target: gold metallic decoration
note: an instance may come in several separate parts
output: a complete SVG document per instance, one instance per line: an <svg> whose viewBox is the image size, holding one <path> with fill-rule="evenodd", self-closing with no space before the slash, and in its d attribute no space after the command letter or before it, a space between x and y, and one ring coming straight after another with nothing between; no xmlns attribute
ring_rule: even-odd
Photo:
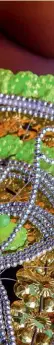
<svg viewBox="0 0 54 345"><path fill-rule="evenodd" d="M14 292L17 298L18 299L11 304L11 309L12 321L16 338L16 345L23 345L27 344L36 345L52 345L53 338L54 334L54 251L51 251L42 256L38 257L29 263L24 263L23 267L20 267L16 274L16 282L14 286ZM40 119L40 122L38 119L32 118L30 124L30 117L24 115L10 112L2 113L0 111L0 138L9 134L13 135L13 133L16 138L18 136L21 140L25 142L32 139L36 138L40 132L40 130L46 126L50 125L49 121L44 119ZM9 201L28 201L32 187L30 182L26 187L26 183L14 177L9 177L11 178L6 178L4 182L0 183L0 203L6 203ZM26 246L32 244L37 241L38 242L42 237L41 232L31 223L28 220L25 225L27 232L27 237ZM48 200L46 196L44 196L42 192L38 191L36 204L52 213L52 215L54 211L51 204ZM44 136L43 143L51 149L54 145L54 139L50 132ZM18 221L18 217L11 217L11 221L16 222ZM52 124L53 127L53 121Z"/></svg>
<svg viewBox="0 0 54 345"><path fill-rule="evenodd" d="M14 136L18 136L24 141L29 140L36 137L40 131L44 126L48 126L48 123L50 126L50 122L48 120L40 118L40 122L37 117L37 119L32 118L30 123L30 120L29 115L26 116L22 114L19 114L10 112L8 113L7 111L3 113L1 111L0 114L0 137L6 136L8 133L16 135ZM31 184L29 184L26 188L24 183L20 181L20 182L16 179L15 178L5 179L4 183L0 183L0 202L5 202L12 201L12 197L14 196L16 201L27 201L29 197L31 190ZM42 207L49 211L49 212L53 213L53 209L52 206L48 200L44 195L43 197L43 193L39 191L37 197L37 204ZM47 145L51 147L52 146L53 148L54 142L53 134L52 136L51 133L46 133L48 134L44 137L43 142ZM19 188L20 194L18 198L18 194L16 197L16 195ZM24 186L24 194L22 190L22 193L21 191L23 184ZM28 131L27 128L29 124L30 124ZM52 125L53 127L53 123L52 121ZM35 234L34 237L35 239Z"/></svg>
<svg viewBox="0 0 54 345"><path fill-rule="evenodd" d="M28 344L34 345L32 344L43 345L51 345L52 343L54 331L54 251L50 251L52 252L47 253L39 258L27 263L24 263L23 267L21 268L17 271L16 276L17 280L14 286L14 292L17 298L17 301L16 301L12 304L11 309L12 320L14 328L16 339L16 344Z"/></svg>
<svg viewBox="0 0 54 345"><path fill-rule="evenodd" d="M18 113L6 112L2 113L1 111L0 114L0 137L4 136L8 134L14 134L18 136L24 140L23 138L25 134L25 140L29 140L35 138L38 134L42 128L43 128L49 124L50 127L50 121L49 121L45 119L40 119L40 123L38 120L38 118L36 119L32 118L31 121L31 125L30 122L30 120L29 115L26 116L22 114L19 115ZM53 134L52 136L50 132L49 134L48 134L44 137L43 142L50 147L53 146L54 146L54 141ZM29 124L30 124L30 125L29 129L26 131L27 128ZM52 124L53 126L53 121Z"/></svg>
<svg viewBox="0 0 54 345"><path fill-rule="evenodd" d="M12 201L13 196L15 200L16 201L28 201L31 190L31 185L29 182L28 186L25 186L25 183L16 179L17 178L12 178L8 179L8 177L4 182L0 183L0 202L5 202ZM53 214L54 212L53 208L46 196L43 196L43 193L39 191L38 192L37 196L37 200L36 204L45 209L49 212ZM20 194L18 195L17 193L19 189ZM24 191L23 193L22 187L24 187Z"/></svg>

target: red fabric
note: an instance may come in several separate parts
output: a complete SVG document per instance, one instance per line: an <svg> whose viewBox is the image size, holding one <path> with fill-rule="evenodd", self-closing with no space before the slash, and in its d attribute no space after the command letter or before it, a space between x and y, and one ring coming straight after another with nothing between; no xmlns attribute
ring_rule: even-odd
<svg viewBox="0 0 54 345"><path fill-rule="evenodd" d="M52 1L47 2L43 1L31 1L33 2L23 1L19 2L19 1L4 1L0 2L0 27L3 32L7 34L10 38L14 39L17 43L22 45L26 48L32 51L36 54L39 54L46 57L54 57L54 2Z"/></svg>
<svg viewBox="0 0 54 345"><path fill-rule="evenodd" d="M13 43L13 42L8 41L4 36L0 35L0 68L10 69L11 70L15 73L18 71L26 70L30 70L34 73L39 74L45 74L49 73L54 74L54 59L47 59L36 55L36 57L34 54L30 53L24 49L19 47L18 45Z"/></svg>

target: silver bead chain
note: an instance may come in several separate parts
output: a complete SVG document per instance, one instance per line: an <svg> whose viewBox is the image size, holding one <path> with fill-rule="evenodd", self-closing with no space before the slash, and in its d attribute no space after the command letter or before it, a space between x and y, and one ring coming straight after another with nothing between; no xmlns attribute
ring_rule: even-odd
<svg viewBox="0 0 54 345"><path fill-rule="evenodd" d="M39 161L40 155L40 143L43 138L44 134L49 131L54 132L54 128L51 127L47 128L49 127L45 128L41 131L40 137L39 135L38 137L35 141L35 145L34 160L34 178L32 186L32 190L29 202L28 203L28 207L27 209L26 205L21 213L20 220L18 224L12 233L9 237L7 241L3 242L2 247L1 245L1 250L4 251L6 247L7 247L9 243L11 243L14 238L15 238L16 234L21 228L25 223L27 221L28 217L31 212L36 199L38 187L39 186L40 174L40 165ZM9 166L7 169L9 173ZM6 176L6 171L5 173L5 178ZM35 170L36 167L36 172Z"/></svg>
<svg viewBox="0 0 54 345"><path fill-rule="evenodd" d="M9 302L6 290L3 285L1 281L0 282L0 331L1 335L0 337L2 344L7 345L11 344L12 345L16 345L14 333L12 325L12 320L10 312L10 302ZM6 332L5 330L6 328Z"/></svg>
<svg viewBox="0 0 54 345"><path fill-rule="evenodd" d="M25 182L27 178L28 183L32 183L32 191L28 202L10 202L6 204L0 202L0 214L7 214L19 217L20 220L12 233L9 237L7 241L3 242L0 248L0 271L1 271L10 267L14 267L18 265L36 258L47 251L53 250L54 246L54 237L53 239L54 233L54 217L45 210L38 206L35 206L35 202L37 195L38 189L41 189L43 193L47 196L53 206L54 206L54 200L53 196L54 186L54 177L40 169L40 157L49 164L54 164L54 160L50 158L50 159L44 155L40 153L40 143L46 133L49 131L54 133L54 126L48 127L43 129L38 137L35 141L34 162L33 166L27 164L22 162L16 162L16 160L3 160L0 159L0 182L2 182L8 177L15 177L20 180L22 178ZM12 95L11 96L7 95L0 94L0 111L3 112L7 111L18 112L18 114L22 113L26 115L27 113L31 117L38 118L36 117L47 119L53 122L54 118L54 105L46 102L42 102L38 100L28 99L23 98L25 97L20 97ZM43 238L37 243L30 245L22 250L19 250L14 253L4 254L5 249L8 247L9 243L11 243L15 237L18 231L20 231L21 227L26 223L27 219L34 225L38 227L43 236ZM0 326L1 342L5 345L16 345L15 338L12 326L12 322L10 312L10 305L6 291L1 282L0 283ZM3 161L5 162L3 166Z"/></svg>
<svg viewBox="0 0 54 345"><path fill-rule="evenodd" d="M54 105L53 103L49 103L34 99L28 98L28 99L23 97L12 95L6 95L0 94L0 111L4 112L5 111L11 112L9 111L16 112L16 110L19 114L22 113L26 115L27 114L29 114L31 118L31 116L34 116L36 119L39 115L40 118L44 118L52 121L54 120Z"/></svg>

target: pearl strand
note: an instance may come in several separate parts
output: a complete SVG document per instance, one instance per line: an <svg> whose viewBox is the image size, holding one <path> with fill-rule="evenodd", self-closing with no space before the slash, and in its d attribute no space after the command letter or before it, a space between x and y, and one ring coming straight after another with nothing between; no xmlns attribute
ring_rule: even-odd
<svg viewBox="0 0 54 345"><path fill-rule="evenodd" d="M6 179L5 178L9 177L10 178L15 178L21 180L22 178L25 183L26 180L26 176L27 178L27 182L30 183L32 182L33 185L34 178L34 174L31 168L29 172L28 168L23 170L24 174L25 175L20 174L17 174L14 172L11 172L11 170L13 171L15 168L16 172L18 170L18 166L17 162L15 167L15 164L14 164L10 166L10 165L9 163L5 171L4 167L2 170L2 177L0 177L0 182L2 182ZM46 196L49 200L52 205L54 206L54 179L52 176L51 179L51 184L50 181L49 177L48 178L46 173L45 175L44 172L45 171L41 172L39 187L40 191L42 190L42 191ZM22 172L22 166L21 164L20 172ZM50 194L51 191L51 196ZM47 175L49 176L49 174Z"/></svg>
<svg viewBox="0 0 54 345"><path fill-rule="evenodd" d="M2 170L0 165L0 168L2 175L0 178L0 182L3 182L9 175L11 177L11 170L13 173L14 169L16 171L20 171L21 175L23 172L25 177L25 174L28 174L26 173L31 174L31 171L29 171L29 166L30 168L29 164L28 167L26 164L22 164L21 162L18 163L17 161L13 162L12 160L8 162L5 169L5 167L2 167ZM12 175L13 176L14 176L14 172ZM20 174L19 176L21 176ZM17 178L17 175L16 176Z"/></svg>
<svg viewBox="0 0 54 345"><path fill-rule="evenodd" d="M47 187L45 184L45 180L43 184L43 182L41 179L41 182L39 186L40 191L42 191L44 195L48 198L53 207L54 207L54 194L52 197L50 194L46 187ZM52 190L52 192L53 192L53 191Z"/></svg>
<svg viewBox="0 0 54 345"><path fill-rule="evenodd" d="M27 165L25 166L24 167L22 162L18 162L16 160L14 165L14 163L11 159L11 164L10 161L6 164L6 170L4 166L2 166L2 161L1 159L0 166L0 172L1 170L0 176L2 172L2 175L0 179L0 182L2 182L6 179L4 178L11 177L9 178L13 177L18 179L22 178L25 182L26 176L28 181L28 182L32 182L34 177L34 167L32 167L32 166L25 163ZM47 186L49 185L49 187L52 191L53 190L54 182L54 178L51 174L51 177L50 174L48 174L43 170L40 169L41 173L40 180L41 178L43 182L46 181L44 182L48 185ZM18 174L17 174L14 172L12 171L16 170L17 173L18 171ZM20 165L18 164L20 163ZM19 173L20 172L20 175Z"/></svg>
<svg viewBox="0 0 54 345"><path fill-rule="evenodd" d="M16 345L14 333L12 326L12 319L10 313L10 303L8 299L7 293L1 281L0 282L0 292L1 296L0 309L0 317L1 321L0 322L2 321L1 326L1 341L3 336L3 338L4 344L7 345L11 344L12 345ZM2 316L2 308L3 310L3 315ZM7 331L7 336L6 338L6 333ZM4 315L4 319L3 321L3 316ZM6 332L5 333L5 329L6 327ZM4 323L5 321L5 325L4 327ZM7 340L8 337L8 342Z"/></svg>
<svg viewBox="0 0 54 345"><path fill-rule="evenodd" d="M8 343L6 337L5 326L3 318L2 310L2 306L1 299L0 297L0 341L6 345L8 345Z"/></svg>
<svg viewBox="0 0 54 345"><path fill-rule="evenodd" d="M41 157L40 158L45 161L45 162L53 165L54 163L54 159L49 159L48 156L47 158L45 154L41 154ZM54 131L53 130L53 132L54 132Z"/></svg>
<svg viewBox="0 0 54 345"><path fill-rule="evenodd" d="M23 174L24 178L25 176L25 175L30 178L31 181L34 176L34 167L30 164L28 164L24 162L19 161L19 162L15 160L12 160L8 159L8 162L6 159L2 160L4 159L0 159L0 171L4 173L5 167L8 168L6 167L10 168L9 172L10 171L12 170L10 169L18 171L19 174L19 172ZM51 187L54 183L54 177L50 174L41 169L40 168L41 174L41 176L44 177L44 181L46 177L46 179L47 179L50 184Z"/></svg>
<svg viewBox="0 0 54 345"><path fill-rule="evenodd" d="M34 178L34 168L32 166L25 163L17 162L15 159L15 163L13 160L13 166L12 164L12 160L9 160L7 164L6 162L6 169L1 165L2 163L2 159L0 162L0 171L2 172L2 176L0 178L0 182L3 182L7 177L11 178L15 178L21 180L19 179L23 179L24 183L26 180L26 178L28 182L33 184ZM42 186L42 191L47 197L53 206L54 206L54 200L53 202L54 198L53 196L54 194L54 177L49 174L48 174L41 170L40 178L39 189L40 189L40 191ZM11 171L15 171L13 170L20 171L20 174L16 174L15 172L11 172ZM50 191L52 195L49 194ZM49 189L49 191L46 190Z"/></svg>
<svg viewBox="0 0 54 345"><path fill-rule="evenodd" d="M52 121L54 120L54 104L45 102L44 100L44 102L39 100L33 99L28 99L30 98L26 99L26 98L13 95L6 95L0 94L0 111L4 112L5 111L15 111L13 112L17 111L19 114L22 113L26 115L27 114L31 115L29 116L35 116L33 117L37 118L37 116L41 118L44 117L46 119L48 119Z"/></svg>
<svg viewBox="0 0 54 345"><path fill-rule="evenodd" d="M34 203L36 197L39 181L39 164L38 153L40 149L40 138L38 138L37 143L37 148L36 146L37 152L37 158L36 158L38 162L37 163L37 168L34 184L33 190L31 194L30 200L28 204L28 209L26 209L26 206L23 212L22 214L21 212L21 221L17 227L15 229L8 239L8 241L2 244L4 245L1 246L2 252L6 247L13 239L18 231L21 229L22 225L24 225L24 224L26 221L30 212L31 212L32 206Z"/></svg>
<svg viewBox="0 0 54 345"><path fill-rule="evenodd" d="M9 202L11 203L4 204L0 204L0 214L8 214L8 210L9 212L10 217L11 215L16 216L16 217L20 215L21 209L24 208L25 204L25 202ZM33 205L35 206L31 209L36 211L34 212L39 214L39 212L42 216L42 212L44 216L48 219L49 219L51 224L53 225L54 223L54 216L50 213L49 213L44 209L41 207ZM26 207L28 207L28 203L26 203Z"/></svg>
<svg viewBox="0 0 54 345"><path fill-rule="evenodd" d="M21 212L21 221L18 226L18 227L15 228L15 229L8 239L8 241L2 244L1 248L2 250L3 251L13 239L18 231L19 231L22 225L24 224L32 209L32 207L35 201L38 187L39 183L40 173L39 161L40 149L40 142L42 138L43 140L43 135L48 131L52 131L54 130L51 127L43 129L40 135L40 137L38 137L38 138L35 142L35 156L34 165L34 169L36 166L37 171L36 169L36 172L34 180L33 188L30 199L28 207L28 209L26 209L26 206L24 212Z"/></svg>
<svg viewBox="0 0 54 345"><path fill-rule="evenodd" d="M36 243L25 248L23 249L25 250L18 251L15 253L2 255L2 251L0 254L0 267L1 271L4 269L9 269L7 268L18 266L16 265L23 264L25 262L32 260L33 260L43 254L43 256L46 252L46 251L48 252L54 249L54 240L53 238L48 236L48 238L40 240L40 242Z"/></svg>
<svg viewBox="0 0 54 345"><path fill-rule="evenodd" d="M39 102L28 100L26 100L22 98L13 96L9 97L8 95L3 97L3 95L0 95L0 104L4 103L9 105L6 107L0 107L0 110L5 111L5 110L10 111L18 111L18 113L22 113L22 109L24 114L28 114L27 113L31 116L33 115L35 117L39 116L40 118L44 117L45 119L49 119L49 117L51 121L53 121L54 115L54 110L53 105L49 105L45 102ZM53 238L49 238L48 233L46 237L46 229L45 232L45 238L44 238L38 243L33 244L35 245L28 246L28 248L24 248L24 251L18 251L15 253L3 256L1 251L0 256L1 270L13 266L13 267L20 263L33 259L41 254L46 252L46 250L49 251L54 248L54 242ZM37 142L37 147L38 149L36 153L36 146L35 149L35 159L33 168L34 172L34 179L32 187L32 193L31 195L32 202L31 204L31 199L26 207L24 203L24 210L25 211L21 212L20 218L25 217L24 222L27 220L27 215L29 219L30 216L31 218L31 210L32 212L33 218L37 223L37 220L39 224L37 209L35 210L35 214L33 208L37 192L38 186L39 188L40 171L39 164L40 146L40 142L41 141ZM5 341L5 345L9 345L11 340L11 345L15 345L15 339L14 334L12 329L10 312L10 308L7 296L6 291L2 285L2 282L1 284L1 293L3 305L3 313L4 315L6 328L9 339L8 343L6 342ZM48 216L46 212L45 214L47 221L44 217L44 213L43 216L43 224L41 224L41 228L43 231L43 225L45 220L45 224L47 228L48 224ZM3 251L9 242L7 240L6 245L4 243L3 249ZM11 103L13 99L14 107L10 107ZM2 309L1 312L2 321L3 323ZM3 334L5 338L6 337L5 333L5 329ZM40 211L40 224L41 222L41 213ZM35 171L35 170L37 167L37 175ZM21 223L19 225L19 230L21 226ZM49 159L49 163L51 162L53 165L53 161L52 163ZM2 168L1 166L1 171L3 172ZM23 219L21 221L24 225L23 221ZM15 234L13 232L13 234L15 238ZM9 241L13 239L9 238ZM52 226L51 228L50 232L51 230L52 232ZM17 229L16 233L18 231L18 227ZM37 152L37 156L36 158L36 154ZM24 213L26 210L26 214ZM52 219L51 217L51 221L52 223ZM16 103L17 100L17 105Z"/></svg>

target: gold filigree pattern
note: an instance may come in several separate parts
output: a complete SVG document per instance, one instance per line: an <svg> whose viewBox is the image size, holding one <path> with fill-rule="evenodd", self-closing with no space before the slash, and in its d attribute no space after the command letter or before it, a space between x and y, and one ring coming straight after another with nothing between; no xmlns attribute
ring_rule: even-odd
<svg viewBox="0 0 54 345"><path fill-rule="evenodd" d="M53 338L54 310L54 251L53 251L49 253L40 257L40 258L34 260L29 263L25 263L24 266L17 271L16 276L17 280L14 287L15 296L16 295L18 300L13 303L11 307L11 312L16 338L16 343L23 344L25 343L30 344L28 343L33 344L32 340L33 340L34 329L36 329L36 338L34 344L42 345L43 344L51 344Z"/></svg>
<svg viewBox="0 0 54 345"><path fill-rule="evenodd" d="M28 114L27 116L21 114L19 115L20 114L9 112L11 113L5 112L2 114L2 112L0 112L0 137L4 136L8 134L14 134L18 136L23 140L23 136L25 136L25 140L29 140L35 138L43 127L48 126L48 123L50 126L50 121L44 119L40 119L40 121L39 122L37 117L37 119L32 118L30 123L30 119ZM48 133L44 138L44 143L50 147L54 146L54 140L53 135L50 134L52 133ZM29 124L30 124L29 128L26 132L26 130ZM53 121L52 124L53 126Z"/></svg>

